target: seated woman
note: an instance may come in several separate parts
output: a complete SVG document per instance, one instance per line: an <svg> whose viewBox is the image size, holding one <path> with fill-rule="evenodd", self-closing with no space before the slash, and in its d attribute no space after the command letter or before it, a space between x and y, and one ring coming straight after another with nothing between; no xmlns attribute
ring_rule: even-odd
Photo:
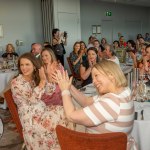
<svg viewBox="0 0 150 150"><path fill-rule="evenodd" d="M146 71L144 65L145 60L146 62L147 57L146 52L146 48L147 44L146 43L142 45L141 50L141 57L138 61L137 59L137 68L139 68L140 74L141 75L146 73Z"/></svg>
<svg viewBox="0 0 150 150"><path fill-rule="evenodd" d="M145 72L147 72L147 73L150 77L150 44L146 46L146 56L144 60L143 60ZM150 79L149 78L149 80L150 80Z"/></svg>
<svg viewBox="0 0 150 150"><path fill-rule="evenodd" d="M15 49L13 45L9 43L9 44L6 45L6 52L1 56L4 58L12 59L14 57L12 56L18 57L18 55L15 51Z"/></svg>
<svg viewBox="0 0 150 150"><path fill-rule="evenodd" d="M14 102L16 103L18 110L19 116L23 129L23 135L27 150L53 150L57 148L59 148L57 137L55 130L56 125L60 124L66 127L71 128L72 128L72 123L71 123L66 119L63 107L59 105L54 105L46 106L44 102L40 100L45 91L46 80L46 76L44 70L44 68L40 66L40 64L33 54L29 53L26 53L19 57L18 63L19 75L11 81L11 88L13 96Z"/></svg>
<svg viewBox="0 0 150 150"><path fill-rule="evenodd" d="M104 50L104 45L108 43L107 42L106 38L102 38L101 40L100 47L103 52Z"/></svg>
<svg viewBox="0 0 150 150"><path fill-rule="evenodd" d="M84 61L82 63L80 67L80 75L83 80L82 86L86 86L88 84L92 83L92 79L91 72L93 65L94 65L98 62L99 58L98 60L98 54L97 56L98 52L97 49L94 47L90 47L87 51L87 59Z"/></svg>
<svg viewBox="0 0 150 150"><path fill-rule="evenodd" d="M130 64L133 65L134 68L137 68L137 58L140 57L136 55L138 55L136 48L136 45L134 41L132 40L128 40L127 42L126 57L126 64Z"/></svg>
<svg viewBox="0 0 150 150"><path fill-rule="evenodd" d="M82 93L75 88L71 83L72 77L70 80L66 72L64 72L63 75L58 71L53 77L58 83L62 92L63 104L66 115L69 120L75 123L83 125L87 128L86 132L90 133L94 133L101 134L99 133L120 132L125 132L128 136L128 141L127 148L131 150L135 146L134 139L130 135L133 126L134 118L134 104L131 98L131 92L127 85L127 81L122 71L119 66L115 63L111 61L107 60L102 60L102 61L94 65L92 69L92 73L93 83L97 90L99 94L95 96L91 97L87 97ZM72 96L83 108L76 110L72 101Z"/></svg>
<svg viewBox="0 0 150 150"><path fill-rule="evenodd" d="M73 52L70 53L70 59L73 66L73 69L76 75L80 75L79 70L81 62L82 64L82 59L83 51L80 51L80 42L75 42L74 46L73 47Z"/></svg>
<svg viewBox="0 0 150 150"><path fill-rule="evenodd" d="M103 53L101 49L99 40L95 40L93 43L94 47L97 49L99 58L100 60L103 59Z"/></svg>
<svg viewBox="0 0 150 150"><path fill-rule="evenodd" d="M121 63L123 63L125 60L125 52L126 52L124 48L122 47L120 47L120 45L119 41L115 40L113 43L113 47L114 51L120 62Z"/></svg>
<svg viewBox="0 0 150 150"><path fill-rule="evenodd" d="M51 75L56 69L61 70L61 71L65 69L63 67L60 62L59 65L56 59L56 57L53 51L51 50L53 49L51 49L46 48L42 50L41 54L41 58L43 63L43 67L44 67L48 83L47 84L45 88L45 92L42 96L41 100L43 100L44 101L46 105L62 105L62 101L61 92L59 87L58 84L54 83L52 80Z"/></svg>
<svg viewBox="0 0 150 150"><path fill-rule="evenodd" d="M82 61L86 60L87 54L87 49L86 45L84 41L80 41L80 52L82 52Z"/></svg>

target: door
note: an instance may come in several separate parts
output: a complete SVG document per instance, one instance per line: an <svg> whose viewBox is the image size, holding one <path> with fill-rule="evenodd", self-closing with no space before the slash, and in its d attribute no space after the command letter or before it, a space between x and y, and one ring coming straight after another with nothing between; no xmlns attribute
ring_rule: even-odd
<svg viewBox="0 0 150 150"><path fill-rule="evenodd" d="M102 32L102 38L106 38L107 42L110 44L112 44L113 40L113 21L111 20L102 20L102 30L101 28Z"/></svg>
<svg viewBox="0 0 150 150"><path fill-rule="evenodd" d="M74 43L79 40L80 40L81 34L80 32L79 19L76 13L68 13L60 12L62 13L58 13L58 22L59 28L61 31L62 32L66 31L68 36L67 42L67 46L65 46L66 51L65 58L65 67L69 68L68 64L66 60L66 57L68 57L70 53L71 51L72 53Z"/></svg>

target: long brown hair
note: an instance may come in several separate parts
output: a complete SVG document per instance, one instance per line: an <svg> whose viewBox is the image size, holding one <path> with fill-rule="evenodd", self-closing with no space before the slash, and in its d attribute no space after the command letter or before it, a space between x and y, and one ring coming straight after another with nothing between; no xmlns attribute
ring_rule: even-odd
<svg viewBox="0 0 150 150"><path fill-rule="evenodd" d="M39 74L39 70L37 70L41 68L41 65L38 59L31 53L25 53L21 55L18 60L18 68L19 74L22 74L22 72L20 68L20 62L22 58L24 58L30 60L33 65L35 68L34 73L33 71L32 77L35 82L36 86L39 84L40 80Z"/></svg>

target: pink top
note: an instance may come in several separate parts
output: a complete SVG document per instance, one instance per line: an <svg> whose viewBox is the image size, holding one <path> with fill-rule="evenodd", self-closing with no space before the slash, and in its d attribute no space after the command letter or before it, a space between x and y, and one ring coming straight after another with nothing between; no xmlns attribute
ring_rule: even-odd
<svg viewBox="0 0 150 150"><path fill-rule="evenodd" d="M45 102L46 105L63 105L61 93L59 86L55 84L51 83L47 83L45 91L46 92L42 95L41 99L44 103Z"/></svg>

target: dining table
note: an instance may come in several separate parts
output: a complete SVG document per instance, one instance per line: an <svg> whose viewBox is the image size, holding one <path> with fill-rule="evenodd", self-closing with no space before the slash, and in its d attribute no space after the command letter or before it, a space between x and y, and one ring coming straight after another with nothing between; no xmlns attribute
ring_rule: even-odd
<svg viewBox="0 0 150 150"><path fill-rule="evenodd" d="M16 75L17 75L18 71L19 70L5 69L1 69L0 72L0 96L3 97L5 96L3 96L3 92L4 92L6 88L10 87L10 83L12 78ZM7 108L7 104L4 98L4 103L2 104L0 104L0 108L5 109Z"/></svg>
<svg viewBox="0 0 150 150"><path fill-rule="evenodd" d="M133 128L131 134L134 138L138 146L138 149L141 150L150 150L150 102L140 102L134 101L135 113L135 118Z"/></svg>

